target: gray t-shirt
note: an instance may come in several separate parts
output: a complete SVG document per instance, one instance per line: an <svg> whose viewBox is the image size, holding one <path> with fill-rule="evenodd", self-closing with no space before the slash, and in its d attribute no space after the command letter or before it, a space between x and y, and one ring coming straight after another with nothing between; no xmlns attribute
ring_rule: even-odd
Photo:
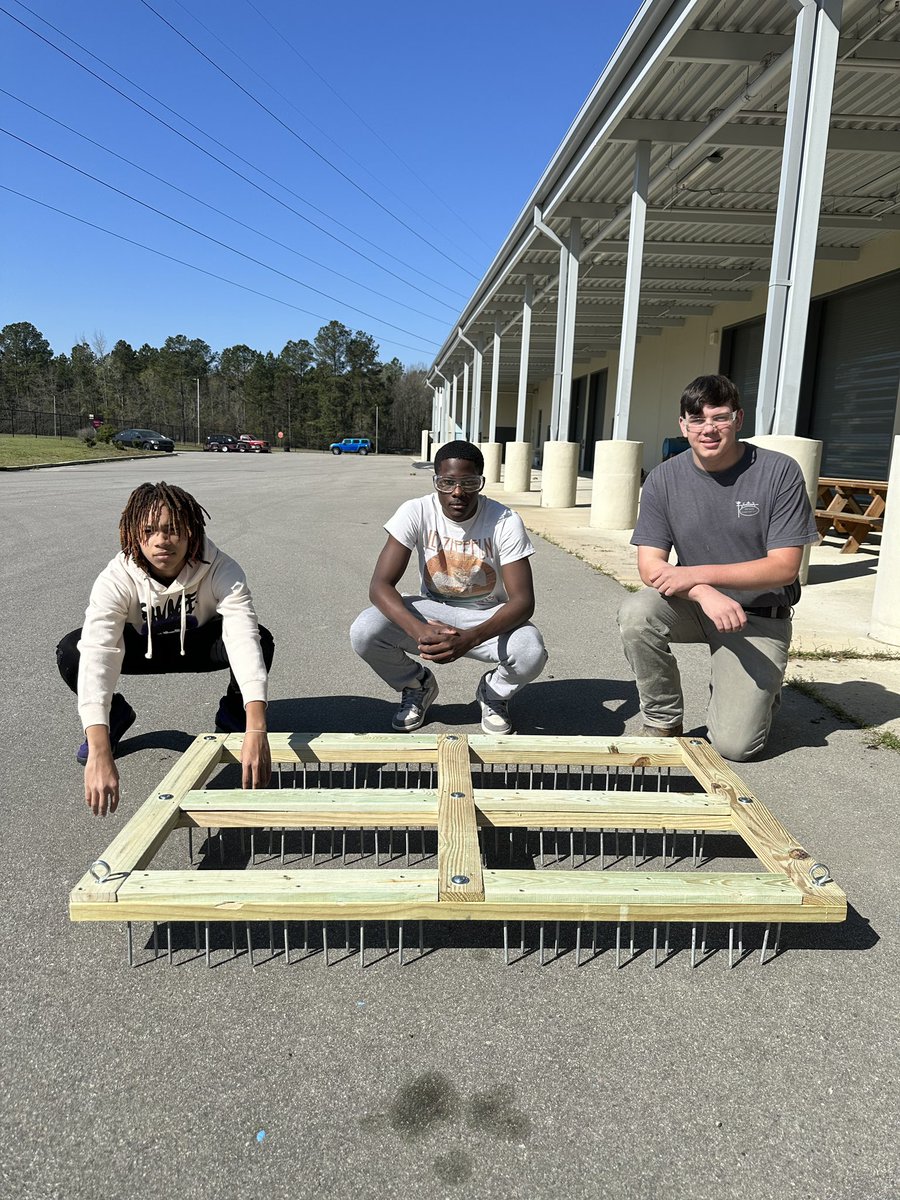
<svg viewBox="0 0 900 1200"><path fill-rule="evenodd" d="M690 450L660 464L648 474L642 490L638 520L631 541L634 546L654 546L668 553L674 545L680 566L744 562L764 558L769 550L816 543L818 536L800 467L790 456L745 443L743 457L731 469L710 473L695 466ZM788 606L797 603L801 586L796 582L786 587L762 592L724 588L718 589L746 607Z"/></svg>

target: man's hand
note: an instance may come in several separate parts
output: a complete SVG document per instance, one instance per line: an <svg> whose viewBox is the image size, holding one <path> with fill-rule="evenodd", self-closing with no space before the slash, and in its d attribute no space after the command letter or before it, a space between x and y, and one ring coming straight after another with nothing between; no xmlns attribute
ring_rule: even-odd
<svg viewBox="0 0 900 1200"><path fill-rule="evenodd" d="M84 773L85 802L95 816L105 816L116 811L120 797L119 775L110 749L107 735L105 751L102 747L95 749L89 740L88 758Z"/></svg>
<svg viewBox="0 0 900 1200"><path fill-rule="evenodd" d="M691 590L690 598L699 604L706 616L712 621L719 632L735 632L740 630L747 624L747 617L742 606L736 601L708 585L700 585Z"/></svg>
<svg viewBox="0 0 900 1200"><path fill-rule="evenodd" d="M649 564L647 572L647 582L663 596L686 595L698 582L694 576L690 567L675 565L663 560L655 560Z"/></svg>
<svg viewBox="0 0 900 1200"><path fill-rule="evenodd" d="M465 655L476 643L472 630L462 630L434 620L429 620L421 626L418 636L418 648L420 657L424 660L439 663L449 663Z"/></svg>
<svg viewBox="0 0 900 1200"><path fill-rule="evenodd" d="M242 772L242 788L247 789L265 788L268 784L271 776L271 756L266 729L251 729L244 732L241 756Z"/></svg>

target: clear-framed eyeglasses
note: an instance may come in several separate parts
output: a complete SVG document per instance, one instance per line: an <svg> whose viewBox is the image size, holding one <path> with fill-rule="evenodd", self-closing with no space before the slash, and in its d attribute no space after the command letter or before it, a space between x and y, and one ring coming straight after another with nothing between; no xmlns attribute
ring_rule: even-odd
<svg viewBox="0 0 900 1200"><path fill-rule="evenodd" d="M434 475L433 480L434 488L438 491L444 493L451 493L459 487L465 493L470 494L480 492L485 484L484 476L468 476L456 478Z"/></svg>
<svg viewBox="0 0 900 1200"><path fill-rule="evenodd" d="M700 416L689 415L681 418L687 428L692 431L699 431L711 424L717 428L724 429L733 424L737 419L739 410L732 410L726 413L717 413Z"/></svg>

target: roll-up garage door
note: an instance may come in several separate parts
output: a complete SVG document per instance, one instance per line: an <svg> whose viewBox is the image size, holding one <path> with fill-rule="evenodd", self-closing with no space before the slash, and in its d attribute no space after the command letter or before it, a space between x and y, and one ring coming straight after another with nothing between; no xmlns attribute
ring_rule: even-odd
<svg viewBox="0 0 900 1200"><path fill-rule="evenodd" d="M818 329L818 347L807 436L823 441L822 475L862 479L886 479L900 385L900 274L893 274L878 281L835 294L819 302L822 306Z"/></svg>

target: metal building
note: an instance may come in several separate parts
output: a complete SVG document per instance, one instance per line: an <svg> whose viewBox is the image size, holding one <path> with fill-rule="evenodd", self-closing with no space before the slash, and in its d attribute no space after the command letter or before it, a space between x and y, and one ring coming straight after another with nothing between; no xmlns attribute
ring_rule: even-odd
<svg viewBox="0 0 900 1200"><path fill-rule="evenodd" d="M540 463L548 441L579 442L578 467L590 471L596 440L615 438L642 442L645 469L659 462L664 439L677 433L677 401L684 383L698 374L723 370L739 383L747 408L746 433L797 434L823 440L823 473L886 479L892 435L900 433L900 4L895 0L645 0L435 359L429 376L435 398L431 433L438 442L459 434L475 441L525 444Z"/></svg>

